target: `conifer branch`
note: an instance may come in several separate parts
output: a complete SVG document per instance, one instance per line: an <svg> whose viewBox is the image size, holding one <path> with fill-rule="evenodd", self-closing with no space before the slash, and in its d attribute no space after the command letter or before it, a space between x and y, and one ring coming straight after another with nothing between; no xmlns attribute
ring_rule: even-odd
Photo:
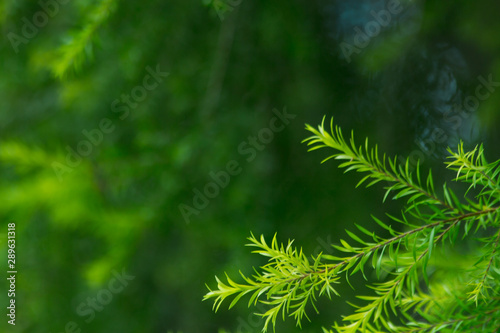
<svg viewBox="0 0 500 333"><path fill-rule="evenodd" d="M479 185L482 187L480 195L485 195L496 196L498 201L498 196L500 196L500 187L499 182L500 172L499 161L492 163L488 163L484 157L484 150L482 145L475 147L472 151L466 152L464 151L463 142L460 142L457 152L453 152L450 148L448 151L452 156L447 157L453 161L446 162L448 168L457 172L456 176L456 180L458 180L471 183L469 190Z"/></svg>
<svg viewBox="0 0 500 333"><path fill-rule="evenodd" d="M346 230L347 234L358 246L340 238L340 244L332 244L333 248L346 256L322 254L309 258L289 240L287 245L279 244L275 235L269 247L263 235L258 239L251 235L249 246L256 248L253 252L268 257L268 262L250 278L239 272L246 284L235 283L228 275L226 284L216 277L218 289L209 291L203 299L215 298L214 309L218 310L227 297L234 296L229 309L245 295L251 296L247 305L266 304L271 308L260 315L265 318L264 333L272 322L274 330L278 315L294 317L299 328L304 317L309 319L305 310L311 305L317 312L316 304L317 298L326 294L330 299L332 295L340 296L336 286L344 275L349 284L349 276L361 272L366 281L365 267L370 265L378 282L368 285L375 294L357 297L368 304L360 306L351 314L343 317L344 325L335 324L335 332L455 332L459 328L473 331L479 327L500 327L500 319L494 319L498 312L500 300L500 287L497 282L500 275L499 259L500 231L498 196L498 162L487 164L481 147L466 153L460 144L457 153L451 156L453 161L447 162L448 168L457 171L457 180L472 183L469 188L479 186L483 187L475 201L466 197L468 190L464 195L467 205L462 203L447 186L443 184L443 200L436 195L432 176L429 171L425 184L421 183L419 167L416 171L416 181L409 169L409 161L399 166L395 159L379 158L377 147L370 149L366 139L364 148L355 146L353 137L346 143L339 127L332 126L332 133L325 132L323 122L318 129L306 126L314 135L306 139L312 150L328 146L340 152L327 157L342 160L340 167L367 173L357 186L370 179L369 187L383 180L393 184L386 187L385 200L392 191L392 199L406 198L407 207L400 218L389 216L393 221L403 225L404 231L396 231L388 224L374 217L374 221L389 233L390 237L382 237L356 224L359 234ZM478 240L484 244L481 249L472 247L474 254L483 252L472 269L446 270L435 264L430 264L430 259L441 255L446 248L455 244L460 233L463 241L478 243L470 236L496 227L495 235ZM434 251L439 244L443 251ZM423 319L415 322L415 315ZM425 294L423 285L429 290Z"/></svg>
<svg viewBox="0 0 500 333"><path fill-rule="evenodd" d="M495 267L495 272L492 271L496 265L493 265L496 259L498 261L498 256L497 252L500 240L500 229L498 229L495 235L492 237L487 238L483 240L490 245L485 247L487 249L486 254L481 257L475 265L476 266L480 266L479 264L483 262L487 259L487 263L484 269L478 277L479 281L474 283L473 281L468 284L475 286L473 290L469 292L469 301L473 301L477 305L480 299L486 300L491 297L488 290L492 289L492 284L495 285L498 283L496 281L500 275L500 270ZM492 273L496 273L496 276L492 276Z"/></svg>
<svg viewBox="0 0 500 333"><path fill-rule="evenodd" d="M302 140L312 146L309 150L310 151L326 147L332 148L340 152L323 159L322 164L331 158L347 161L339 165L339 168L346 168L346 172L353 170L370 173L358 182L356 188L369 179L374 179L366 186L368 187L382 181L386 181L395 184L386 188L387 191L384 197L384 202L391 191L396 193L392 199L398 199L402 197L410 196L406 202L412 206L424 203L441 205L452 212L456 209L451 202L447 202L437 197L434 191L434 184L431 171L429 173L426 182L426 188L422 185L420 177L420 168L418 164L416 170L417 181L413 180L413 175L409 170L409 160L407 159L405 165L401 166L397 164L397 158L391 159L387 159L385 154L380 158L377 146L370 149L366 138L364 148L356 145L352 134L348 144L344 138L340 127L333 125L333 117L330 124L331 129L329 134L325 129L324 123L325 117L320 125L316 129L306 123L306 129L315 135Z"/></svg>
<svg viewBox="0 0 500 333"><path fill-rule="evenodd" d="M84 23L83 29L75 32L67 38L67 42L58 48L55 52L54 59L51 63L51 68L54 76L60 79L64 78L70 70L80 71L82 65L87 57L91 57L92 53L93 41L96 37L98 29L105 23L109 16L116 8L118 0L102 0L99 5L92 9L87 18L87 22Z"/></svg>

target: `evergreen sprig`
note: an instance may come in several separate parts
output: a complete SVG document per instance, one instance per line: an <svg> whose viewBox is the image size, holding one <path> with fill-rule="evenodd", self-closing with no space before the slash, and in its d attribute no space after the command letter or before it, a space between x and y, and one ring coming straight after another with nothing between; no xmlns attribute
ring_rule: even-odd
<svg viewBox="0 0 500 333"><path fill-rule="evenodd" d="M90 8L89 12L85 15L85 20L81 23L82 27L65 37L65 42L54 51L52 59L56 59L48 63L54 76L60 79L64 78L72 71L79 71L87 58L93 57L93 47L94 43L98 38L97 34L99 29L106 23L109 17L116 9L118 0L101 0L99 4Z"/></svg>
<svg viewBox="0 0 500 333"><path fill-rule="evenodd" d="M339 167L365 174L356 186L366 183L367 187L382 182L386 183L384 201L390 196L394 200L404 198L405 208L399 218L387 214L387 222L372 216L375 222L387 231L387 236L383 237L355 223L356 232L346 230L349 240L340 239L340 244L331 244L339 253L335 255L320 254L309 258L289 241L287 245L279 244L275 235L269 247L263 235L258 239L252 235L248 245L257 248L254 252L267 257L269 262L249 277L240 272L245 284L236 283L226 274L227 284L216 277L218 288L207 293L203 299L215 298L214 307L216 312L227 297L234 296L229 308L233 307L244 295L251 294L248 306L255 305L260 302L271 307L264 313L258 314L266 319L263 331L272 323L274 329L279 313L285 319L287 315L295 318L299 327L304 317L309 319L305 310L311 305L318 312L315 304L318 296L341 296L334 286L344 279L350 284L348 277L359 272L369 282L367 269L373 272L375 281L367 285L374 291L369 295L358 295L364 305L353 305L355 310L333 326L334 331L324 329L324 332L496 332L500 327L500 288L498 283L500 276L500 229L498 213L500 161L487 164L482 145L466 153L461 143L456 153L451 151L446 167L457 172L456 181L471 183L461 201L445 183L438 195L431 172L422 180L419 166L411 173L408 160L402 165L384 155L379 155L377 146L370 148L366 139L364 146L356 146L353 136L346 142L340 128L331 122L331 132L325 131L324 120L318 129L305 125L313 135L305 140L313 150L327 147L337 151L324 160L336 159L342 162ZM453 257L454 244L467 242L470 252L465 256L461 254L455 266L443 257ZM478 188L478 195L468 198L469 190ZM394 222L402 226L398 228L391 227Z"/></svg>

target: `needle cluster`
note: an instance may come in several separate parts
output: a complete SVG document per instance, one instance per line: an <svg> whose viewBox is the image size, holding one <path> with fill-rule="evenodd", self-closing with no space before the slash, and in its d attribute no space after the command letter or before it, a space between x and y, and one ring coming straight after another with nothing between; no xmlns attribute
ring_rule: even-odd
<svg viewBox="0 0 500 333"><path fill-rule="evenodd" d="M468 183L468 188L463 195L457 195L445 184L440 185L437 192L431 171L424 176L418 167L411 172L408 159L405 164L398 164L396 159L379 154L377 146L371 148L367 139L361 147L354 142L353 133L347 142L340 128L331 122L329 131L325 130L324 121L318 128L305 125L313 135L304 140L313 149L326 148L335 151L322 162L332 159L340 161L340 168L361 173L362 177L357 185L371 186L380 183L386 188L383 199L402 200L403 209L400 216L372 217L374 222L387 231L384 235L378 235L357 223L352 230L345 230L348 237L333 245L337 255L320 254L316 256L307 256L289 240L286 245L278 243L276 234L269 245L264 236L256 237L252 234L248 239L253 252L269 258L267 264L261 267L250 277L240 272L243 283L238 283L226 275L225 282L216 276L217 288L209 291L203 299L213 299L216 311L226 299L231 298L229 309L245 296L249 297L248 306L255 306L259 302L268 305L267 312L258 314L266 319L262 331L266 332L271 323L274 329L278 317L293 317L299 327L310 309L317 311L316 302L319 297L335 298L341 296L338 284L349 283L349 276L361 274L373 292L368 295L358 295L359 304L353 304L353 312L342 317L342 321L323 329L323 333L342 332L348 333L365 332L496 332L500 329L500 206L499 161L490 164L485 160L483 147L479 146L466 153L461 143L456 152L449 150L450 155L445 163L448 168L456 173L455 181Z"/></svg>

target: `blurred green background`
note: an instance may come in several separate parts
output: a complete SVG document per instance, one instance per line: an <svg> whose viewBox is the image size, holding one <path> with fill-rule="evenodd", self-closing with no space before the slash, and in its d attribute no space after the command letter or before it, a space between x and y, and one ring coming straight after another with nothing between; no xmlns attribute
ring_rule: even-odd
<svg viewBox="0 0 500 333"><path fill-rule="evenodd" d="M237 275L239 268L247 274L264 261L243 245L251 232L271 238L276 231L281 242L293 239L306 253L333 252L327 244L337 242L354 223L371 226L370 214L380 217L401 208L396 204L382 205L383 188L355 189L358 174L343 174L332 160L320 165L326 151L307 153L305 123L317 126L324 115L341 125L346 136L353 128L360 144L367 136L386 153L410 158L432 167L439 180L450 180L452 175L443 171L445 148L464 140L468 146L484 141L488 159L499 159L500 73L500 4L496 1L459 1L329 0L311 1L189 0L181 1L55 0L27 1L1 0L0 11L2 38L0 49L0 246L2 275L7 276L7 223L16 222L16 327L11 326L3 313L1 332L259 332L264 322L241 303L231 310L211 311L212 303L201 301L209 286L215 287L214 275ZM305 323L302 332L318 332L349 312L353 293L345 289L346 298L320 302L320 313L309 312L312 323ZM242 171L229 177L226 187L215 186L213 198L195 198L232 160ZM266 130L284 110L293 116L280 132ZM0 281L1 306L7 314L8 286L4 277ZM277 332L298 331L292 319L278 324ZM130 277L117 289L116 274Z"/></svg>

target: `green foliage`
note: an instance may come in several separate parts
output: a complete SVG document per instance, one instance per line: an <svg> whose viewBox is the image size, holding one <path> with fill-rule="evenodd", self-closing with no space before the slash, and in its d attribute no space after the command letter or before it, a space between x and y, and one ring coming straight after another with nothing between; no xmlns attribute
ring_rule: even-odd
<svg viewBox="0 0 500 333"><path fill-rule="evenodd" d="M57 61L52 64L53 73L57 77L61 78L65 76L70 69L80 70L85 59L85 55L90 56L92 55L92 40L96 38L95 36L99 27L105 23L109 15L115 10L117 0L104 0L97 6L96 6L88 16L87 21L84 25L83 29L77 31L67 38L67 42L57 50Z"/></svg>
<svg viewBox="0 0 500 333"><path fill-rule="evenodd" d="M82 7L80 10L83 17L83 22L79 22L80 27L74 29L63 37L63 43L55 49L38 55L40 66L48 68L56 78L63 79L67 77L70 73L80 71L87 58L92 58L94 43L99 41L99 29L106 24L111 14L116 10L118 0L101 0L97 5L89 7Z"/></svg>
<svg viewBox="0 0 500 333"><path fill-rule="evenodd" d="M250 292L228 313L213 315L210 303L198 301L205 288L201 281L212 281L214 274L239 267L247 274L255 256L246 255L246 248L238 246L251 228L260 242L260 234L272 236L277 230L279 244L295 233L309 236L320 230L321 237L294 241L305 249L323 248L325 254L338 255L324 245L350 221L364 221L368 211L379 217L400 202L387 199L389 208L380 206L379 196L350 197L350 205L363 208L349 211L337 204L352 187L348 176L334 181L336 188L322 188L331 169L318 167L315 173L303 173L315 164L295 142L304 135L301 123L320 118L324 109L331 109L347 125L354 119L384 119L368 129L378 142L394 142L393 150L408 152L415 147L412 135L397 125L414 123L406 110L434 97L435 86L427 81L431 72L416 70L416 65L448 73L447 63L458 54L475 55L457 63L461 74L453 81L464 95L473 94L478 75L500 79L500 58L495 56L498 46L498 5L491 2L426 2L423 7L425 27L415 40L413 32L398 39L397 47L382 40L399 34L399 28L384 31L348 65L335 56L340 45L327 38L324 24L330 24L323 1L297 2L290 6L290 1L195 0L191 1L41 0L0 0L0 22L5 39L0 49L1 87L0 188L1 252L7 253L7 224L15 221L20 269L16 291L20 332L63 332L66 324L75 321L82 332L247 332L259 330L266 320L248 312L267 312L265 305L245 309ZM177 207L180 203L193 205L194 191L213 181L210 173L220 171L234 158L244 170L187 225ZM485 147L497 147L500 94L496 91L473 113L451 110L449 125L463 124L465 133L471 120L484 124ZM269 125L273 109L286 106L299 118L274 136L272 141L249 162L237 146ZM89 321L77 313L78 305L107 287L114 271L124 269L137 278ZM336 313L348 313L342 298L324 308L327 296L308 301L305 308L313 324L302 317L304 331L321 331L321 325L334 323ZM69 149L77 150L105 117L113 122L114 131L93 139L100 143L60 180L52 164L67 164ZM434 280L472 267L478 259L457 250L442 257L434 254L428 263L445 269L431 271ZM117 108L129 107L126 119L112 104L140 91L149 67L172 73L139 103L120 103ZM443 33L443 22L454 22L445 27L458 53L435 47L435 36ZM342 273L333 287L344 299L351 293ZM439 284L432 291L446 305L456 303ZM278 321L275 329L292 333L296 320ZM449 281L463 295L477 286ZM495 298L489 277L477 285ZM369 72L379 63L376 76L369 76L363 60L372 59ZM386 279L387 257L381 258L381 278ZM362 270L372 280L371 257ZM358 271L349 281L359 286L362 274ZM2 321L0 332L10 332L8 321ZM465 241L455 247L467 251L471 246ZM389 234L361 224L387 239ZM486 257L477 266L486 270L489 262ZM8 281L3 279L0 289L9 290ZM18 35L21 42L12 42L11 33ZM481 58L481 67L468 62ZM421 126L430 126L426 119L418 120ZM315 315L312 302L322 311ZM481 232L479 239L494 236ZM415 60L425 53L422 64ZM469 190L476 195L481 186ZM237 277L235 283L249 284ZM383 52L385 61L376 61ZM475 282L481 282L479 269ZM478 297L478 308L485 305ZM321 257L321 264L331 264Z"/></svg>
<svg viewBox="0 0 500 333"><path fill-rule="evenodd" d="M340 244L331 244L339 253L335 255L322 254L310 258L299 249L292 246L293 241L288 241L287 245L279 244L276 235L269 247L263 235L259 239L251 235L249 246L256 248L253 252L268 258L268 262L250 277L240 272L245 283L241 284L226 276L227 283L216 277L218 287L205 295L205 300L215 298L214 309L217 310L227 297L234 296L229 306L233 307L244 295L250 295L249 306L260 302L269 306L267 312L258 314L266 319L263 331L272 323L274 328L278 315L294 317L299 327L306 314L306 309L311 306L318 312L315 304L319 296L341 296L334 286L344 281L349 283L349 276L359 273L369 282L368 287L374 291L370 294L357 296L364 304L354 306L354 312L343 317L342 323L335 323L332 330L322 329L326 332L496 332L500 327L500 297L499 292L500 256L497 250L500 239L500 223L498 213L500 161L487 164L482 146L465 153L461 143L456 153L451 151L446 166L456 172L456 181L471 183L462 200L444 183L437 193L431 172L424 178L418 166L414 172L410 171L408 159L403 166L384 155L380 156L377 147L370 148L366 139L364 146L356 146L353 136L346 142L341 130L332 120L330 133L326 131L323 123L316 129L307 124L306 129L314 134L305 140L312 150L327 147L337 151L322 162L332 159L341 160L340 167L348 171L355 171L365 174L356 186L366 183L367 187L383 182L386 191L384 201L388 198L404 200L405 207L399 217L388 215L385 220L373 217L374 221L388 232L382 236L356 224L356 232L346 230L349 240L340 239ZM469 252L462 253L454 246L458 243Z"/></svg>

